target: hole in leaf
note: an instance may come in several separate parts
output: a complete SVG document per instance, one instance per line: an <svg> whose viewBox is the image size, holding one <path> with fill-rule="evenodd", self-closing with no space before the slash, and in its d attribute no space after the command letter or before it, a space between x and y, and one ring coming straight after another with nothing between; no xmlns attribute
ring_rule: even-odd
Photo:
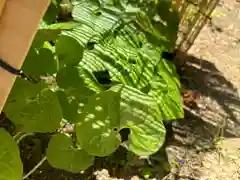
<svg viewBox="0 0 240 180"><path fill-rule="evenodd" d="M102 12L101 11L97 11L93 13L97 16L103 15L102 14Z"/></svg>
<svg viewBox="0 0 240 180"><path fill-rule="evenodd" d="M115 127L113 130L116 131L119 129Z"/></svg>
<svg viewBox="0 0 240 180"><path fill-rule="evenodd" d="M135 64L136 64L136 60L132 59L127 60L130 62L128 63Z"/></svg>
<svg viewBox="0 0 240 180"><path fill-rule="evenodd" d="M140 40L139 44L139 48L142 48L143 44Z"/></svg>
<svg viewBox="0 0 240 180"><path fill-rule="evenodd" d="M167 60L172 61L176 56L176 51L172 52L169 52L163 51L161 55L161 57Z"/></svg>
<svg viewBox="0 0 240 180"><path fill-rule="evenodd" d="M111 78L109 73L106 69L105 71L101 71L93 72L94 75L100 84L105 85L109 85L111 82Z"/></svg>
<svg viewBox="0 0 240 180"><path fill-rule="evenodd" d="M150 90L150 86L148 85L144 87L140 90L140 91L147 94Z"/></svg>
<svg viewBox="0 0 240 180"><path fill-rule="evenodd" d="M128 140L128 137L130 133L130 129L128 128L124 128L122 129L121 129L119 133L120 133L122 141L123 142Z"/></svg>
<svg viewBox="0 0 240 180"><path fill-rule="evenodd" d="M53 47L55 44L55 42L53 41L49 41L49 42Z"/></svg>
<svg viewBox="0 0 240 180"><path fill-rule="evenodd" d="M119 32L116 28L113 32L113 36L116 37L118 34Z"/></svg>
<svg viewBox="0 0 240 180"><path fill-rule="evenodd" d="M127 69L123 69L122 71L122 75L127 76L129 76L130 73L129 72Z"/></svg>
<svg viewBox="0 0 240 180"><path fill-rule="evenodd" d="M163 121L164 127L165 125L166 133L166 141L173 139L174 135L173 128L173 124L172 126L173 121L169 120L165 121Z"/></svg>
<svg viewBox="0 0 240 180"><path fill-rule="evenodd" d="M94 45L98 43L91 41L90 40L87 44L87 47L85 47L89 50L90 50L94 49Z"/></svg>
<svg viewBox="0 0 240 180"><path fill-rule="evenodd" d="M71 12L63 12L59 14L57 18L57 21L60 22L64 22L71 21L73 19L72 14Z"/></svg>

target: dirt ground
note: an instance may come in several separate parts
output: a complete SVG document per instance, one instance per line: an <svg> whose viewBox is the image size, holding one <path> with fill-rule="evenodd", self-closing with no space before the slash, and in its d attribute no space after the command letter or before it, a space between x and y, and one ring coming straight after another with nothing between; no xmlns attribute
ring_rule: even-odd
<svg viewBox="0 0 240 180"><path fill-rule="evenodd" d="M222 0L216 9L212 21L212 25L208 24L204 27L186 56L188 60L184 73L184 77L191 77L182 81L184 86L191 90L198 92L201 98L197 102L199 108L193 109L185 108L185 119L173 123L174 137L168 144L166 152L171 166L169 174L164 175L164 178L155 177L151 180L231 180L240 180L240 56L240 3L236 0ZM139 174L136 169L126 169L133 175L121 177L122 175L116 170L125 168L114 166L120 162L120 159L111 160L114 164L108 164L100 158L96 163L101 165L95 165L94 169L90 169L84 174L73 174L52 168L46 161L29 179L32 180L83 180L87 179L108 180L139 180ZM40 135L33 138L24 138L22 151L23 159L25 166L25 172L27 172L40 160L49 139ZM124 153L115 155L119 158L126 157ZM147 161L137 160L139 164L143 164ZM162 166L154 169L162 172ZM158 154L159 158L162 155Z"/></svg>

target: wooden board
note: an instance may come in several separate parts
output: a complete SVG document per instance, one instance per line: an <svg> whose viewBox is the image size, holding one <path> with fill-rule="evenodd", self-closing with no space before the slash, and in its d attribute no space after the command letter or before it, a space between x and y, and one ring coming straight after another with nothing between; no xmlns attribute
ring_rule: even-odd
<svg viewBox="0 0 240 180"><path fill-rule="evenodd" d="M0 0L0 17L2 13L2 12L4 8L5 2L7 0Z"/></svg>
<svg viewBox="0 0 240 180"><path fill-rule="evenodd" d="M48 7L51 0L4 0L0 0L0 5L3 5L5 1L5 4L2 12L0 15L0 57L15 68L21 68L21 67L26 56L38 27L40 21ZM15 76L7 72L0 67L0 113L2 109L16 78Z"/></svg>

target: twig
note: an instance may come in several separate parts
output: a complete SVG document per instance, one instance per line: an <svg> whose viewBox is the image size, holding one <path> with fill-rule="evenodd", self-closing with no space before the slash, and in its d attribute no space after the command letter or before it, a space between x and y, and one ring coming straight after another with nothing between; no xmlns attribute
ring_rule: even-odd
<svg viewBox="0 0 240 180"><path fill-rule="evenodd" d="M31 170L21 179L23 180L27 178L33 173L44 163L47 158L45 155L41 160L42 161L38 161L40 162Z"/></svg>

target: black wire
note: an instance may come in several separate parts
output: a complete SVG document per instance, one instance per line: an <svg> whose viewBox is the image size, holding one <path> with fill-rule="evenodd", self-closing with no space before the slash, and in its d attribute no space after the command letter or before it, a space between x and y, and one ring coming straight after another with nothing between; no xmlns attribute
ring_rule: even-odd
<svg viewBox="0 0 240 180"><path fill-rule="evenodd" d="M0 67L1 67L5 70L12 74L19 76L22 76L23 72L20 70L13 67L7 63L2 59L0 57Z"/></svg>
<svg viewBox="0 0 240 180"><path fill-rule="evenodd" d="M37 83L36 79L33 79L35 78L29 76L29 77L24 74L22 70L18 69L17 69L13 67L7 63L1 58L0 59L0 67L1 67L8 72L12 74L28 80L32 83Z"/></svg>

